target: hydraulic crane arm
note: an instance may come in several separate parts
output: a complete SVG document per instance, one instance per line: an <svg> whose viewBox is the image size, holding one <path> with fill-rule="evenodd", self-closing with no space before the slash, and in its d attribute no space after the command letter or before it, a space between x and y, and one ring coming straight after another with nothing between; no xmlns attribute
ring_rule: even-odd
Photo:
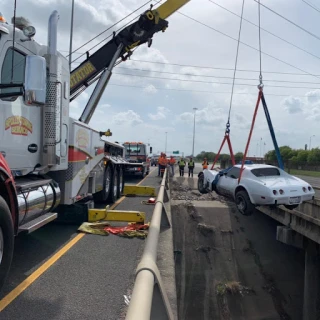
<svg viewBox="0 0 320 320"><path fill-rule="evenodd" d="M107 43L84 61L76 68L71 72L70 79L70 99L71 101L79 94L103 71L107 68L109 68L111 74L112 66L110 64L120 57L125 61L132 53L132 49L146 43L151 46L153 35L161 30L163 33L168 26L168 21L164 20L184 5L191 0L168 0L157 8L152 10L152 8L143 13L138 20L128 26L116 35ZM119 51L119 46L121 47Z"/></svg>

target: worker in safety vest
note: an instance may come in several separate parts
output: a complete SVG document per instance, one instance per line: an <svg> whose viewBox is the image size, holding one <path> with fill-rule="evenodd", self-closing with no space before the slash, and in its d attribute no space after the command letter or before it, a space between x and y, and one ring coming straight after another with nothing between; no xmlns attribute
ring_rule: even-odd
<svg viewBox="0 0 320 320"><path fill-rule="evenodd" d="M186 165L186 163L184 159L182 158L181 157L178 163L180 176L184 176L184 169Z"/></svg>
<svg viewBox="0 0 320 320"><path fill-rule="evenodd" d="M169 163L171 171L171 175L174 176L174 166L176 162L175 158L172 156L171 156L169 160Z"/></svg>
<svg viewBox="0 0 320 320"><path fill-rule="evenodd" d="M206 169L208 169L209 164L206 157L205 159L204 157L204 160L202 164L203 170Z"/></svg>
<svg viewBox="0 0 320 320"><path fill-rule="evenodd" d="M192 157L190 157L190 159L188 163L188 170L189 168L188 176L191 177L189 176L193 177L193 172L195 165L195 164Z"/></svg>
<svg viewBox="0 0 320 320"><path fill-rule="evenodd" d="M163 154L162 151L158 159L158 176L160 176L160 164L161 160L160 160Z"/></svg>
<svg viewBox="0 0 320 320"><path fill-rule="evenodd" d="M160 173L163 169L163 173L167 166L167 161L166 154L162 153L162 155L159 160L160 162L160 167L159 165L160 171ZM161 175L162 177L162 174Z"/></svg>

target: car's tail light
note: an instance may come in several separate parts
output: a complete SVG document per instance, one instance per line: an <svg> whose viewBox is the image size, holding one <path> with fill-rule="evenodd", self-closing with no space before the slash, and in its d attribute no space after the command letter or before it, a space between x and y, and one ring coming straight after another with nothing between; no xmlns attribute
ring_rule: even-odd
<svg viewBox="0 0 320 320"><path fill-rule="evenodd" d="M277 191L275 190L273 190L273 194L276 195L277 193Z"/></svg>
<svg viewBox="0 0 320 320"><path fill-rule="evenodd" d="M302 188L305 193L307 191L306 187L304 187Z"/></svg>
<svg viewBox="0 0 320 320"><path fill-rule="evenodd" d="M279 192L281 195L284 194L284 190L280 189Z"/></svg>
<svg viewBox="0 0 320 320"><path fill-rule="evenodd" d="M308 190L311 191L312 190L311 186L308 186Z"/></svg>

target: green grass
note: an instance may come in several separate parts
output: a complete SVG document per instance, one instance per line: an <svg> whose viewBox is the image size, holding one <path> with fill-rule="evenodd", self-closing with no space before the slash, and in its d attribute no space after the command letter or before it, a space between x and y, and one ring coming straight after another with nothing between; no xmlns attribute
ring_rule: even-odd
<svg viewBox="0 0 320 320"><path fill-rule="evenodd" d="M318 171L310 171L304 170L290 169L290 174L295 175L307 176L314 177L320 177L320 172ZM288 172L287 168L286 171Z"/></svg>

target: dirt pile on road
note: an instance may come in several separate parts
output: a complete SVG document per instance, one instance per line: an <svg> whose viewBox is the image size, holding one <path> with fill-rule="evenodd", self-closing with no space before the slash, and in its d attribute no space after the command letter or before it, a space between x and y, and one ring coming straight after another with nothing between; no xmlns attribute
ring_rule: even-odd
<svg viewBox="0 0 320 320"><path fill-rule="evenodd" d="M205 194L201 194L198 190L196 190L191 187L190 186L179 183L176 181L172 181L170 186L171 188L171 199L174 200L196 201L206 201L215 200L223 202L225 202L225 200L223 197L219 196L214 192L210 192Z"/></svg>

